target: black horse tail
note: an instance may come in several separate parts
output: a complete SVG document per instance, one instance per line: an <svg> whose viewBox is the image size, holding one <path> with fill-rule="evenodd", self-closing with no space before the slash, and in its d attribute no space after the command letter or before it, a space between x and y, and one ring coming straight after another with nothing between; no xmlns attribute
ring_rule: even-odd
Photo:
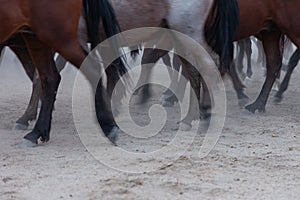
<svg viewBox="0 0 300 200"><path fill-rule="evenodd" d="M120 26L118 22L113 8L109 1L110 0L83 0L83 6L86 17L87 30L90 43L92 49L96 47L101 41L99 29L100 27L100 20L102 21L102 25L106 34L107 38L111 37L121 32ZM120 46L116 40L110 40L110 45L117 58L113 63L117 66L117 69L121 75L125 74L127 72L127 68L122 60L119 55L120 50L119 49Z"/></svg>
<svg viewBox="0 0 300 200"><path fill-rule="evenodd" d="M229 71L230 66L233 58L233 49L234 51L233 42L239 27L240 19L240 15L237 0L214 0L213 6L211 11L207 19L204 31L205 37L208 44L212 49L214 51L220 56L220 71L223 72Z"/></svg>

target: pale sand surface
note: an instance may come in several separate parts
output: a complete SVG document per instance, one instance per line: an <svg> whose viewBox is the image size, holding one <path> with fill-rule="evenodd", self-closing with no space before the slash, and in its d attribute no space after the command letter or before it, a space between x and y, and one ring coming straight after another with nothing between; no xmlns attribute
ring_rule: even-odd
<svg viewBox="0 0 300 200"><path fill-rule="evenodd" d="M289 88L281 105L273 105L271 97L265 114L249 115L244 115L237 105L235 94L231 88L230 82L226 81L228 109L226 123L222 134L217 144L209 155L201 160L190 157L193 152L189 151L177 161L169 165L153 172L142 174L130 174L113 170L94 159L81 142L75 128L72 116L71 96L74 77L76 72L70 68L63 71L61 84L59 90L56 103L56 109L53 113L53 120L50 142L35 148L20 149L15 146L28 131L22 132L12 131L16 119L23 113L29 99L31 84L12 54L6 53L3 62L0 67L0 187L0 199L114 199L239 199L300 199L300 95L299 82L300 69L296 70ZM168 142L174 125L170 124L164 131L165 135L139 146L137 146L125 136L120 138L120 145L132 151L143 152L157 148ZM254 82L246 91L252 100L256 98L262 83L262 73L260 67L255 67ZM146 115L140 114L140 119L144 119Z"/></svg>

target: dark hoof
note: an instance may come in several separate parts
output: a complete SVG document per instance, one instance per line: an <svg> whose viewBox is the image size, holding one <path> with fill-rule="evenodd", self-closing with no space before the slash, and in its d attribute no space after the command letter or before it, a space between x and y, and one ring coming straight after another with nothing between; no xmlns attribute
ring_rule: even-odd
<svg viewBox="0 0 300 200"><path fill-rule="evenodd" d="M116 141L118 140L118 137L121 131L120 130L118 127L114 127L111 131L107 136L108 139L115 145L116 145Z"/></svg>
<svg viewBox="0 0 300 200"><path fill-rule="evenodd" d="M29 125L27 123L27 125L19 123L16 123L14 127L14 130L27 130Z"/></svg>
<svg viewBox="0 0 300 200"><path fill-rule="evenodd" d="M19 148L32 148L37 146L37 143L35 143L29 140L25 139L23 139L22 142L21 142L15 145Z"/></svg>
<svg viewBox="0 0 300 200"><path fill-rule="evenodd" d="M36 135L32 134L34 133L32 132L30 133L28 133L25 137L24 135L24 139L36 144L37 146L38 142L38 137L37 139Z"/></svg>
<svg viewBox="0 0 300 200"><path fill-rule="evenodd" d="M280 104L282 101L283 97L281 96L275 96L274 99L273 103L276 104Z"/></svg>
<svg viewBox="0 0 300 200"><path fill-rule="evenodd" d="M244 108L249 102L249 98L243 98L238 100L238 104L240 108Z"/></svg>
<svg viewBox="0 0 300 200"><path fill-rule="evenodd" d="M245 109L254 114L255 114L256 110L257 111L261 113L264 113L265 112L265 108L256 106L255 104L251 104L247 106L246 105Z"/></svg>

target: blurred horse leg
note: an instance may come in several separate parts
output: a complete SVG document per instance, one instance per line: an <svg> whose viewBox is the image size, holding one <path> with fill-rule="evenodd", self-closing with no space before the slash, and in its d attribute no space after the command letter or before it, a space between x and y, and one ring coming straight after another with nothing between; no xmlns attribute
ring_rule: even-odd
<svg viewBox="0 0 300 200"><path fill-rule="evenodd" d="M243 71L243 62L245 53L245 49L244 40L240 40L236 42L236 67L237 71L243 80L244 80L246 76L244 72Z"/></svg>
<svg viewBox="0 0 300 200"><path fill-rule="evenodd" d="M265 112L265 106L270 92L274 83L280 72L282 61L282 56L279 43L281 35L281 32L277 31L270 32L268 31L264 31L260 34L262 35L263 46L265 50L266 54L267 66L267 76L262 89L258 97L255 102L245 107L247 110L253 113L257 110L260 112Z"/></svg>
<svg viewBox="0 0 300 200"><path fill-rule="evenodd" d="M183 58L180 57L182 65L182 67L186 69L189 78L190 84L190 91L189 106L187 115L181 120L179 125L179 129L183 131L189 131L192 127L192 121L199 119L201 114L200 109L201 106L200 99L201 79L202 80L201 76L197 70L187 61Z"/></svg>
<svg viewBox="0 0 300 200"><path fill-rule="evenodd" d="M236 92L238 100L238 104L242 109L249 101L249 97L244 93L244 89L245 87L241 81L238 75L236 69L235 64L233 61L230 67L228 75L230 76L231 80L232 80L233 86Z"/></svg>
<svg viewBox="0 0 300 200"><path fill-rule="evenodd" d="M181 94L176 91L178 91L178 87L179 81L178 83L178 78L181 77L179 73L180 67L181 65L179 57L174 54L173 56L173 60L172 65L170 61L171 59L169 55L170 54L167 54L162 58L164 63L168 66L168 71L170 79L170 85L168 89L164 92L161 98L162 102L162 106L167 107L171 107L176 103L174 102L178 102L178 98L182 98L180 97L178 97L174 94Z"/></svg>
<svg viewBox="0 0 300 200"><path fill-rule="evenodd" d="M3 47L1 45L0 48L0 67L3 59L4 53L4 51L5 51Z"/></svg>
<svg viewBox="0 0 300 200"><path fill-rule="evenodd" d="M151 96L150 91L149 84L144 85L145 83L149 83L149 81L151 77L151 72L155 64L159 59L167 54L168 54L168 52L164 50L158 49L145 49L142 58L142 65L141 74L139 79L137 83L138 88L137 89L135 92L136 94L139 93L142 95L139 101L141 104L145 103L150 96ZM148 66L143 66L143 65L147 65Z"/></svg>
<svg viewBox="0 0 300 200"><path fill-rule="evenodd" d="M247 59L247 70L246 72L247 78L251 79L252 75L253 75L252 68L251 60L252 52L251 40L252 39L248 38L246 39L245 39L244 43L245 47L245 51Z"/></svg>
<svg viewBox="0 0 300 200"><path fill-rule="evenodd" d="M298 48L293 54L290 59L288 65L288 69L284 78L284 79L281 84L279 90L275 95L274 103L279 103L281 102L283 97L283 93L287 90L292 73L297 65L299 61L300 57L300 51Z"/></svg>
<svg viewBox="0 0 300 200"><path fill-rule="evenodd" d="M41 82L41 87L43 88L42 93L41 99L42 103L40 114L33 131L26 135L24 138L34 143L37 143L38 139L41 138L41 141L46 142L49 140L50 136L49 132L51 125L51 117L55 99L56 97L56 93L60 81L60 77L59 73L56 68L53 58L54 54L51 50L49 50L47 46L33 36L29 35L25 35L24 38L29 51L35 66L36 66L40 76Z"/></svg>

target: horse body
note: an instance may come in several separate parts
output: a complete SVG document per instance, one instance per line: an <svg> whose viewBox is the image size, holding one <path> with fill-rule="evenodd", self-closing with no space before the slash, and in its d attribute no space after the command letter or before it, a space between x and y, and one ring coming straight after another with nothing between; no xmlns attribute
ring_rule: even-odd
<svg viewBox="0 0 300 200"><path fill-rule="evenodd" d="M202 31L204 27L204 24L213 1L207 0L191 0L187 1L175 0L169 0L170 7L170 11L167 17L167 22L171 29L181 32L189 36L202 45L206 45Z"/></svg>
<svg viewBox="0 0 300 200"><path fill-rule="evenodd" d="M84 57L79 54L77 58L73 55L70 55L67 51L62 48L62 43L71 46L69 41L76 41L79 17L81 13L81 0L66 0L62 1L56 0L52 1L42 0L6 0L1 2L2 5L0 9L0 21L5 29L1 29L0 38L0 42L3 43L13 36L15 34L27 32L26 28L30 28L37 36L40 41L47 44L51 44L52 48L67 58L71 57L70 61L75 65L80 65ZM66 8L71 9L74 17L68 17L68 13L66 12ZM79 45L73 42L72 46L78 49L80 49ZM62 17L65 21L63 24L61 21ZM40 8L47 8L47 12L43 9ZM63 29L67 30L69 31L60 31ZM12 16L11 12L15 13ZM52 22L50 23L45 23L46 22Z"/></svg>
<svg viewBox="0 0 300 200"><path fill-rule="evenodd" d="M238 7L233 8L233 12L239 12L239 29L235 31L235 36L232 41L246 38L252 35L256 35L262 42L266 54L267 72L267 78L258 97L255 102L245 107L248 110L253 113L257 110L261 112L265 112L265 106L270 92L275 81L279 74L282 63L282 48L280 40L283 34L286 34L299 48L300 42L300 29L298 24L300 19L300 15L298 11L300 8L300 0L287 1L271 0L250 1L252 0L237 0ZM226 45L218 44L218 40L213 40L208 37L211 34L219 28L218 22L223 20L214 17L214 13L211 13L209 17L208 26L205 31L207 41L214 51L222 57L222 55L227 55L226 57L232 61L233 50L230 46L226 48ZM229 69L233 66L228 62L224 65L226 69ZM232 27L228 26L229 30L232 30ZM217 19L214 21L210 20L212 19Z"/></svg>
<svg viewBox="0 0 300 200"><path fill-rule="evenodd" d="M95 13L98 17L95 21L105 20L107 24L104 24L105 31L108 37L118 33L118 24L114 17L114 13L109 3L105 0L82 0L55 0L51 1L45 0L1 0L0 17L0 22L2 26L0 33L0 47L10 44L12 38L18 37L25 42L25 47L29 52L30 56L35 67L37 68L41 82L42 92L41 98L42 104L40 114L33 130L24 137L26 141L36 145L39 139L44 142L49 141L52 114L56 93L60 80L60 76L55 66L53 59L55 51L59 53L76 67L79 68L85 58L87 53L78 41L78 25L82 10L84 5L89 8L93 7L93 9L86 10L87 17L92 12L99 12L100 14ZM102 86L97 86L96 97L101 103L96 105L96 111L98 120L105 134L113 141L117 125L114 120L110 109L106 107L107 96L103 93ZM95 76L97 75L87 70L83 72L91 83L100 78ZM98 26L96 32L89 32L90 35L97 39L98 31ZM119 66L120 73L124 72L124 66L122 62ZM88 26L89 31L94 27Z"/></svg>

